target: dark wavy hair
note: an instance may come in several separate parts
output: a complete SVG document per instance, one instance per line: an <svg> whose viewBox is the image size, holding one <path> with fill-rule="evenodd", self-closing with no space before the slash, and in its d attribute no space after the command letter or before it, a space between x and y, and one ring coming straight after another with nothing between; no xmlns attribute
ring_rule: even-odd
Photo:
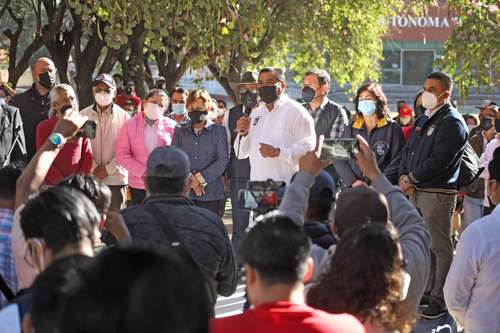
<svg viewBox="0 0 500 333"><path fill-rule="evenodd" d="M356 95L354 99L354 103L355 109L358 115L362 115L362 113L358 111L359 95L364 91L369 91L375 96L376 100L376 107L377 107L376 111L378 119L383 119L389 115L388 101L383 91L381 86L377 83L373 82L367 82L357 89Z"/></svg>
<svg viewBox="0 0 500 333"><path fill-rule="evenodd" d="M350 313L365 323L383 331L411 332L413 321L413 317L400 299L401 287L401 271L403 263L400 253L398 237L396 232L378 223L367 223L350 229L340 240L337 246L329 269L309 291L307 298L308 304L316 308L332 313Z"/></svg>

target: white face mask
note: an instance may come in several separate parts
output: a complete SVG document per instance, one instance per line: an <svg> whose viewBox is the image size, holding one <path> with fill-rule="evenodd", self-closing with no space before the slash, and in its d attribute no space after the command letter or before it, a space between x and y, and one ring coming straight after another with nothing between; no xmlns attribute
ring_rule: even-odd
<svg viewBox="0 0 500 333"><path fill-rule="evenodd" d="M164 109L158 105L153 103L147 102L144 108L145 115L150 119L153 120L157 120L163 115L164 111Z"/></svg>
<svg viewBox="0 0 500 333"><path fill-rule="evenodd" d="M95 100L98 105L102 107L105 107L110 105L113 101L113 96L114 95L102 92L100 92L95 94Z"/></svg>
<svg viewBox="0 0 500 333"><path fill-rule="evenodd" d="M422 104L423 107L427 110L431 111L435 109L437 104L438 104L438 98L442 96L444 93L440 95L437 97L433 94L429 92L425 91L424 91L421 98Z"/></svg>

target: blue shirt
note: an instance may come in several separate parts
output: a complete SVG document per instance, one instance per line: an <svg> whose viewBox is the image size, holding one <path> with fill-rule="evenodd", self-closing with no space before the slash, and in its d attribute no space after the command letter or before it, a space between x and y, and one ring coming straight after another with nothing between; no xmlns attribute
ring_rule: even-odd
<svg viewBox="0 0 500 333"><path fill-rule="evenodd" d="M17 289L17 282L14 259L11 248L11 231L13 220L13 209L0 208L0 273L4 280L11 290L15 293ZM0 292L0 308L6 304L6 300Z"/></svg>
<svg viewBox="0 0 500 333"><path fill-rule="evenodd" d="M205 194L199 197L195 195L193 191L190 192L190 198L195 200L204 201L212 201L224 199L225 195L222 177L228 163L228 146L226 130L223 126L213 123L208 125L197 135L189 122L178 125L175 129L172 145L178 147L188 155L190 163L190 170L192 174L200 172L207 183L205 190Z"/></svg>

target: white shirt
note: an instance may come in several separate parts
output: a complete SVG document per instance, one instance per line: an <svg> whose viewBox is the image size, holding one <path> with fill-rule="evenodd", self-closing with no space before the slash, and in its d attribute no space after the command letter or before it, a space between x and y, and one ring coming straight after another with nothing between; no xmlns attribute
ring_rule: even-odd
<svg viewBox="0 0 500 333"><path fill-rule="evenodd" d="M483 153L480 158L482 163L485 168L480 177L484 179L486 184L488 183L489 177L488 167L489 163L493 158L493 154L496 148L500 147L500 137L497 136L490 141L486 146ZM488 192L488 188L486 185L483 203L483 207L489 207Z"/></svg>
<svg viewBox="0 0 500 333"><path fill-rule="evenodd" d="M17 304L11 304L3 308L0 312L0 333L22 333L21 325L21 321L19 317L19 310Z"/></svg>
<svg viewBox="0 0 500 333"><path fill-rule="evenodd" d="M449 314L469 333L500 333L500 209L498 205L491 214L471 223L463 233L458 244L456 254L449 271L444 288L444 295Z"/></svg>
<svg viewBox="0 0 500 333"><path fill-rule="evenodd" d="M250 115L251 121L249 134L242 138L238 159L249 158L251 168L250 181L256 181L272 180L289 182L293 174L298 171L298 159L307 152L315 149L316 137L313 119L301 104L291 99L284 93L274 104L273 108L270 112L264 104L255 109ZM263 158L259 150L261 142L280 149L280 155L276 158ZM238 138L235 142L235 152L237 150Z"/></svg>

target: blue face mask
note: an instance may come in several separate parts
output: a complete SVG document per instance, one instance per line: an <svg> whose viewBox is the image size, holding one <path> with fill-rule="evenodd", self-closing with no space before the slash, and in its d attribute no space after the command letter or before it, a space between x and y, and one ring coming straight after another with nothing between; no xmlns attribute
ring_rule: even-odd
<svg viewBox="0 0 500 333"><path fill-rule="evenodd" d="M185 104L179 103L177 104L172 104L172 112L176 115L184 115L186 113Z"/></svg>
<svg viewBox="0 0 500 333"><path fill-rule="evenodd" d="M376 102L371 100L363 100L358 102L358 110L365 116L369 116L373 115L376 111Z"/></svg>

